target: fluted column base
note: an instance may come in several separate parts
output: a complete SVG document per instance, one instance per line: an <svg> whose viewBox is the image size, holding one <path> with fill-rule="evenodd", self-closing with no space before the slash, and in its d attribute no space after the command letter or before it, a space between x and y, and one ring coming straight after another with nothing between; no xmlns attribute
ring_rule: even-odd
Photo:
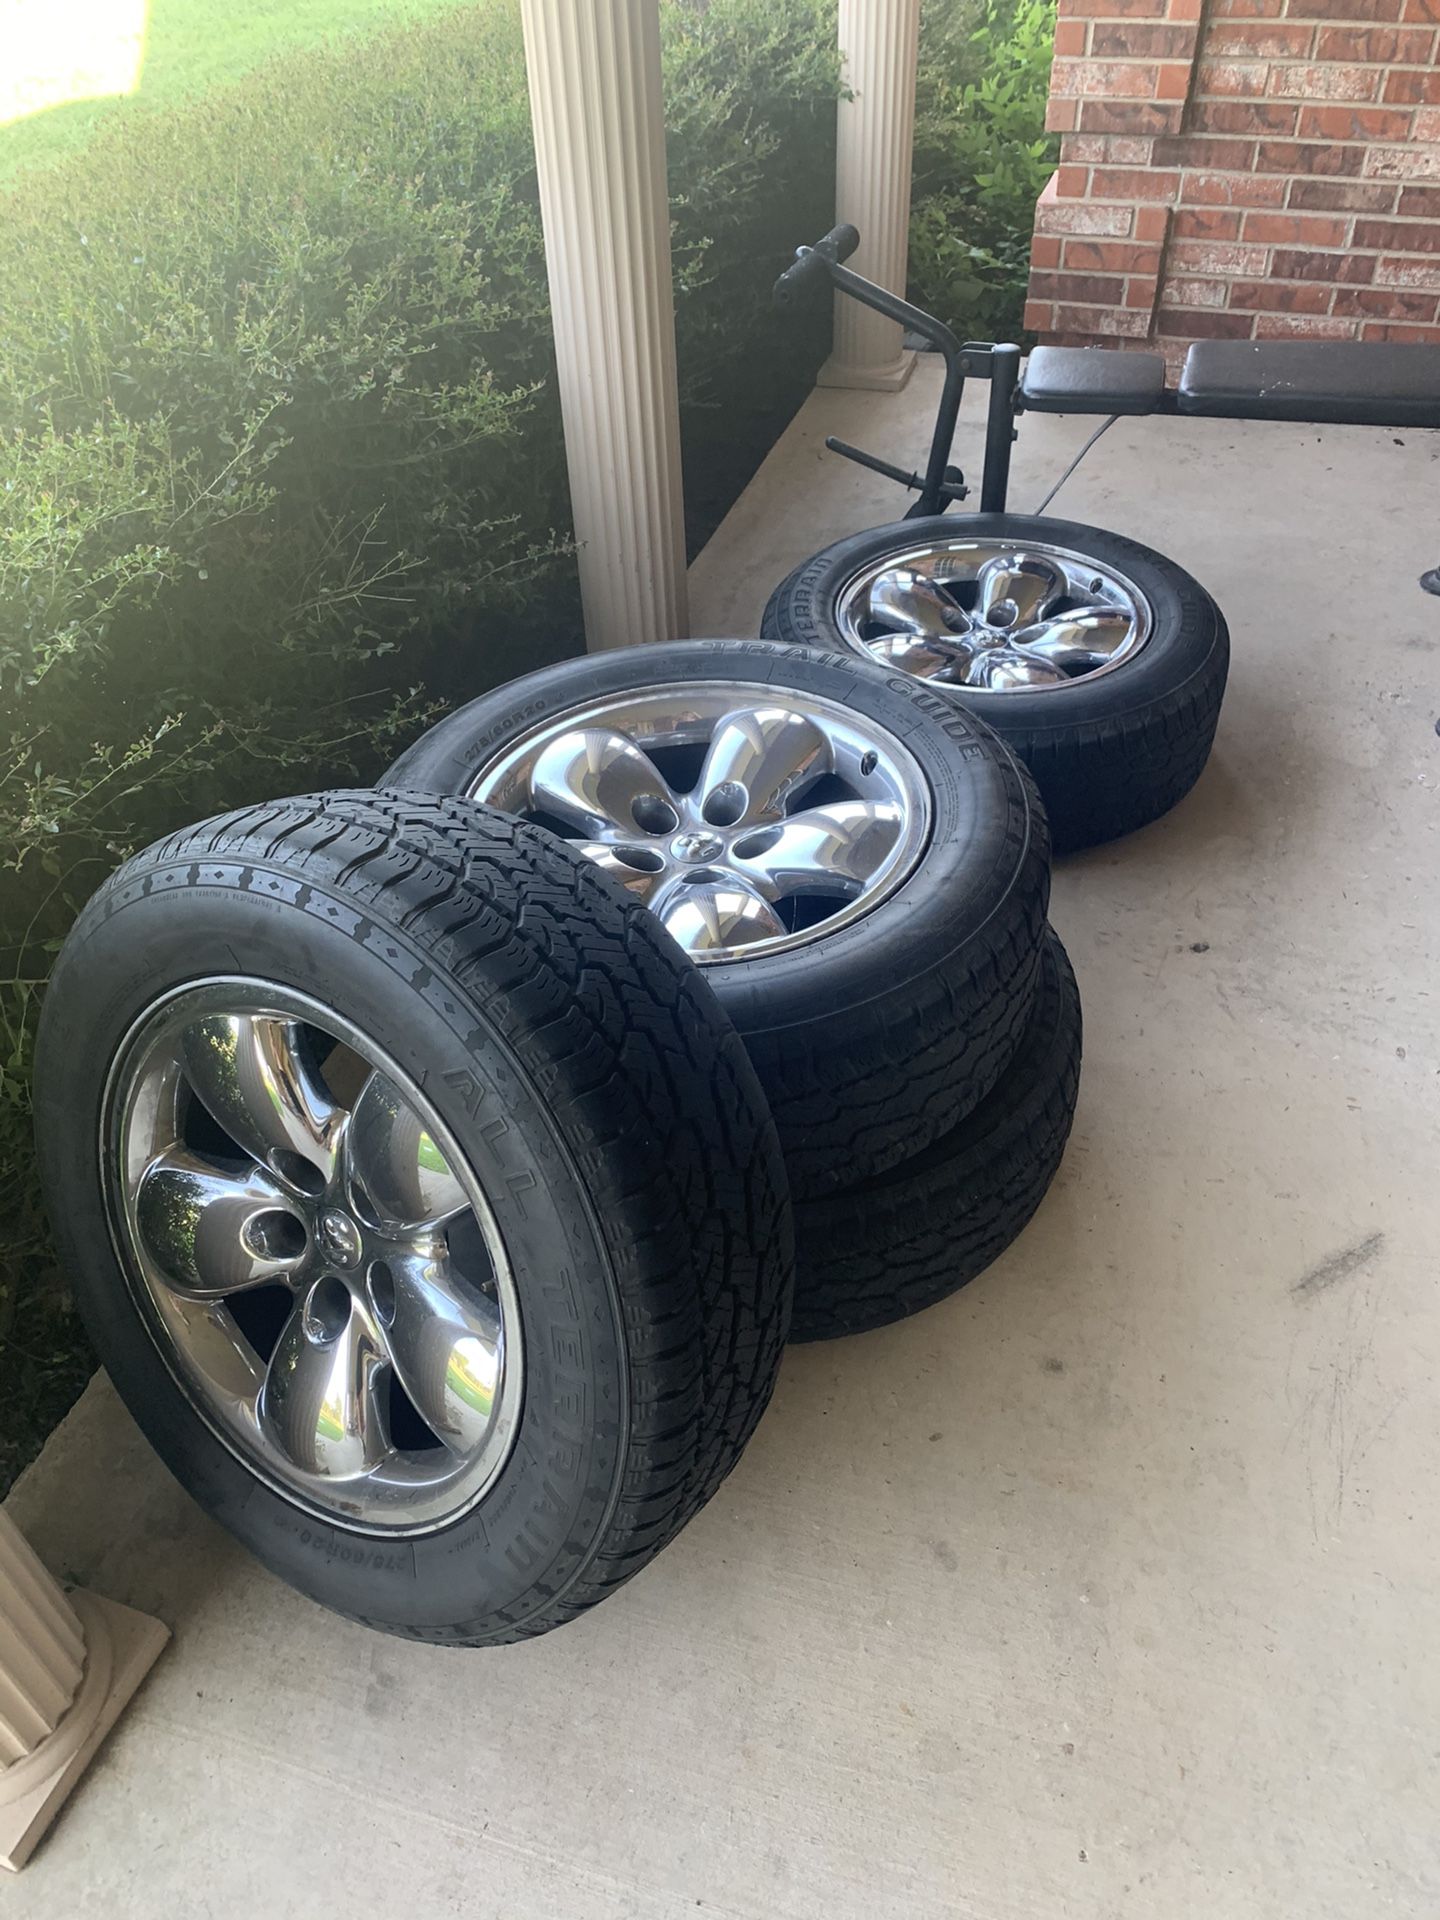
<svg viewBox="0 0 1440 1920"><path fill-rule="evenodd" d="M918 355L913 350L904 350L896 359L886 364L859 366L842 364L833 353L816 376L817 385L825 387L893 392L902 390L913 373Z"/></svg>
<svg viewBox="0 0 1440 1920"><path fill-rule="evenodd" d="M0 1511L0 1866L14 1871L22 1866L168 1640L170 1631L162 1623L117 1603L80 1591L65 1595L6 1515Z"/></svg>
<svg viewBox="0 0 1440 1920"><path fill-rule="evenodd" d="M840 101L837 111L837 221L856 226L861 244L848 264L864 277L902 297L906 287L920 0L838 0L838 33L844 76L852 97ZM822 385L892 391L905 385L915 358L903 350L901 325L841 294L836 294L833 353L819 379Z"/></svg>

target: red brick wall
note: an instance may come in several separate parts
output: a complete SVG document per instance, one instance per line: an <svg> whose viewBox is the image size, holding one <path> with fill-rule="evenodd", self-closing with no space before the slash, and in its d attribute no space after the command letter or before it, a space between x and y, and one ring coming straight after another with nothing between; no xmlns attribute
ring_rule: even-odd
<svg viewBox="0 0 1440 1920"><path fill-rule="evenodd" d="M1062 131L1060 165L1037 208L1026 324L1048 340L1076 344L1152 341L1177 352L1192 339L1290 336L1440 341L1440 0L1060 0L1048 125Z"/></svg>

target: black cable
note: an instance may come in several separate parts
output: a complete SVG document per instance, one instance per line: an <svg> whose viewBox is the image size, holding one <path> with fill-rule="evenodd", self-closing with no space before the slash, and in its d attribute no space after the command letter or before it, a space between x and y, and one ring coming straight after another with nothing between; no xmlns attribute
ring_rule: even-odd
<svg viewBox="0 0 1440 1920"><path fill-rule="evenodd" d="M1036 516L1042 515L1056 495L1073 474L1085 456L1107 430L1116 423L1119 416L1110 416L1090 436L1056 483L1034 511Z"/></svg>

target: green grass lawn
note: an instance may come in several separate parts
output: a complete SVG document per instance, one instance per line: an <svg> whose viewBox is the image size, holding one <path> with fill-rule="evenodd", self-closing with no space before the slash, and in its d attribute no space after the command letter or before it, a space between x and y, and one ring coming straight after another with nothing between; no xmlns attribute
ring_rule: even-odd
<svg viewBox="0 0 1440 1920"><path fill-rule="evenodd" d="M0 0L0 32L5 40L5 69L0 85L0 181L30 167L48 164L87 142L98 125L118 114L144 112L236 79L276 53L341 34L357 33L402 16L432 13L457 4L455 0L148 0L68 0L37 7L34 0ZM108 75L108 84L134 85L133 92L96 94L92 91L96 75ZM63 102L17 113L17 103L30 104L38 96ZM137 32L140 58L135 74Z"/></svg>

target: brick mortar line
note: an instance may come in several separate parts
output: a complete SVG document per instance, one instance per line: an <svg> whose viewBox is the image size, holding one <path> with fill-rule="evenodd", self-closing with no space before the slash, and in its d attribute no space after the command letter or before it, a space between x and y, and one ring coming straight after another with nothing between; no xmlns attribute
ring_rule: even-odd
<svg viewBox="0 0 1440 1920"><path fill-rule="evenodd" d="M1085 192L1056 194L1056 206L1189 208L1200 211L1287 215L1310 221L1347 217L1435 218L1433 213L1398 215L1386 210L1357 206L1332 208L1291 206L1285 201L1240 201L1196 199L1188 196L1183 176L1283 182L1289 185L1369 188L1398 197L1407 192L1432 192L1440 197L1440 175L1294 175L1275 168L1258 171L1209 167L1151 169L1133 165L1099 170L1133 172L1147 179L1161 179L1170 172L1179 176L1173 191L1148 194L1093 188L1093 168L1085 163L1067 163L1088 175Z"/></svg>
<svg viewBox="0 0 1440 1920"><path fill-rule="evenodd" d="M1102 193L1067 196L1057 204L1068 206L1131 207L1138 205L1161 206L1165 209L1266 214L1312 221L1331 219L1340 217L1434 219L1434 213L1403 215L1365 208L1292 208L1284 204L1192 200L1186 198L1183 189L1178 189L1174 200L1164 196L1137 200L1127 195ZM1412 180L1367 176L1357 179L1347 179L1339 184L1373 186L1394 190L1397 196L1406 191L1433 191L1440 195L1440 177L1422 177ZM1288 179L1284 174L1249 174L1236 171L1236 179ZM1331 176L1314 176L1322 182Z"/></svg>
<svg viewBox="0 0 1440 1920"><path fill-rule="evenodd" d="M1155 144L1162 140L1189 140L1215 142L1254 149L1281 144L1335 148L1356 148L1364 152L1440 144L1440 140L1416 142L1407 140L1371 139L1355 136L1322 140L1314 138L1307 140L1293 136L1212 134L1203 131L1164 135L1061 133L1062 141L1073 139L1115 140ZM1262 177L1297 178L1294 169L1277 166L1226 165L1221 161L1193 162L1183 158L1154 163L1131 160L1065 160L1062 147L1061 165L1162 172L1237 173ZM1354 181L1363 176L1335 176L1303 172L1297 177Z"/></svg>
<svg viewBox="0 0 1440 1920"><path fill-rule="evenodd" d="M1211 311L1299 311L1295 309L1270 309L1262 306L1246 307L1244 301L1253 288L1313 288L1325 293L1330 298L1324 312L1332 312L1337 295L1349 299L1364 294L1388 295L1408 294L1433 303L1440 302L1440 277L1431 288L1410 288L1368 283L1352 285L1260 278L1230 279L1196 270L1188 272L1182 269L1169 284L1205 283L1244 290L1240 302L1232 307L1228 299L1224 305L1177 297L1173 305L1208 306ZM1088 299L1077 293L1051 299L1050 304L1090 308L1099 311L1117 311L1116 301Z"/></svg>
<svg viewBox="0 0 1440 1920"><path fill-rule="evenodd" d="M1181 109L1178 132L1182 139L1192 132L1198 82L1204 50L1212 20L1213 0L1200 0L1192 50L1189 82ZM1156 299L1157 307L1159 300L1159 289L1163 288L1165 276L1165 258L1163 257ZM1165 251L1167 256L1174 217L1166 228Z"/></svg>

